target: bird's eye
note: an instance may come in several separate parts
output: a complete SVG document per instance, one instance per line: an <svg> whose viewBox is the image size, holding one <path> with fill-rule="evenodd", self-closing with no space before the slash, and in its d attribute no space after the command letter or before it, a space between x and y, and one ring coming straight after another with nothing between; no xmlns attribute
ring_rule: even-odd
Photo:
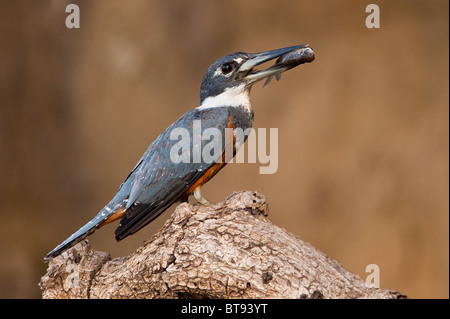
<svg viewBox="0 0 450 319"><path fill-rule="evenodd" d="M229 63L225 63L227 64L223 64L221 69L223 74L227 74L231 72L233 68L233 66Z"/></svg>

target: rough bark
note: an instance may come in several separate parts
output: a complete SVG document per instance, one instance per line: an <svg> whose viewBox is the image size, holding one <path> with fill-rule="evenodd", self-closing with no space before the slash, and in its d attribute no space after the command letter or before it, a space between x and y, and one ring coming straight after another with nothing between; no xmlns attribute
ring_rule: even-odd
<svg viewBox="0 0 450 319"><path fill-rule="evenodd" d="M87 239L51 261L46 275L41 279L40 286L43 298L401 298L406 297L398 292L368 287L361 278L347 271L338 263L298 237L275 225L268 218L268 205L265 196L256 192L246 191L231 194L224 202L208 207L184 203L178 206L174 213L161 230L129 256L111 259L108 253L92 251Z"/></svg>

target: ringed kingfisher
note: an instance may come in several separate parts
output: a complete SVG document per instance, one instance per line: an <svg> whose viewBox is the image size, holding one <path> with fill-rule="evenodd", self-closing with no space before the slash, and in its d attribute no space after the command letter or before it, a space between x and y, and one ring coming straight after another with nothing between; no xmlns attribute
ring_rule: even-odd
<svg viewBox="0 0 450 319"><path fill-rule="evenodd" d="M299 45L253 54L238 52L224 56L212 64L208 69L202 81L200 91L200 105L184 114L155 139L143 155L137 164L121 185L116 195L94 218L47 254L44 260L49 261L85 238L104 225L120 219L119 225L115 231L115 239L119 241L136 232L151 222L177 201L187 201L189 195L193 195L196 201L205 206L211 203L201 195L201 187L218 173L230 159L225 160L225 148L232 142L233 157L248 137L246 135L241 143L236 142L236 136L226 139L226 132L233 132L238 128L245 130L251 128L254 116L249 97L250 90L253 84L265 78L267 83L274 77L279 80L282 73L294 67L314 60L314 53L308 45ZM222 132L222 151L214 161L193 160L193 152L188 153L190 160L174 163L171 157L171 150L178 141L171 138L171 132L177 128L183 128L192 133L195 120L201 120L202 130L214 128ZM265 70L256 70L254 67L277 58L275 64ZM191 149L205 146L206 140L198 139L201 145L194 145L193 138L189 145Z"/></svg>

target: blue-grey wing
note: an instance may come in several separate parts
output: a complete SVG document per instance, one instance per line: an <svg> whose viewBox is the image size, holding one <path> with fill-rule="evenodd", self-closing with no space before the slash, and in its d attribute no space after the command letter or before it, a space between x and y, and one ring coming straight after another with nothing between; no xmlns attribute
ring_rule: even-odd
<svg viewBox="0 0 450 319"><path fill-rule="evenodd" d="M152 144L145 153L134 170L123 184L119 192L124 194L128 192L127 210L115 232L118 241L137 231L146 225L162 213L185 193L204 173L212 165L222 157L223 148L207 161L192 152L194 141L200 141L201 145L200 152L209 141L195 135L202 134L206 128L214 127L220 133L221 145L225 145L225 129L228 124L230 115L226 109L216 109L199 110L195 109L185 114L162 133ZM189 134L188 147L190 151L188 162L182 161L174 164L173 157L173 147L179 146L183 140L171 134L176 130L186 130ZM194 125L201 126L201 130L197 131Z"/></svg>

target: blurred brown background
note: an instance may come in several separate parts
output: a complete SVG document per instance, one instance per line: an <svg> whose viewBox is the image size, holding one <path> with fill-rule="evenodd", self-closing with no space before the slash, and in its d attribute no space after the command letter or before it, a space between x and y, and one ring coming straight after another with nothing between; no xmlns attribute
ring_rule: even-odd
<svg viewBox="0 0 450 319"><path fill-rule="evenodd" d="M45 254L95 215L113 196L121 183L154 138L183 113L198 105L200 81L209 65L223 55L237 51L257 52L309 42L316 52L316 61L287 72L280 83L275 81L263 89L260 83L252 89L252 101L255 112L255 128L279 128L279 169L275 175L259 175L259 164L230 164L205 187L205 197L218 202L235 190L258 190L268 197L273 221L337 260L347 269L365 278L368 263L380 266L382 288L397 290L413 298L449 298L449 32L448 0L398 1L287 1L136 1L12 1L0 0L0 298L40 298L38 282L48 266L41 260ZM115 226L108 226L90 237L95 249L108 251L115 257L129 254L157 230L172 212L172 207L152 224L126 240L116 244L113 234ZM72 2L81 6L81 29L75 30L65 28L65 6ZM381 29L367 29L365 8L368 3L377 3L381 11Z"/></svg>

